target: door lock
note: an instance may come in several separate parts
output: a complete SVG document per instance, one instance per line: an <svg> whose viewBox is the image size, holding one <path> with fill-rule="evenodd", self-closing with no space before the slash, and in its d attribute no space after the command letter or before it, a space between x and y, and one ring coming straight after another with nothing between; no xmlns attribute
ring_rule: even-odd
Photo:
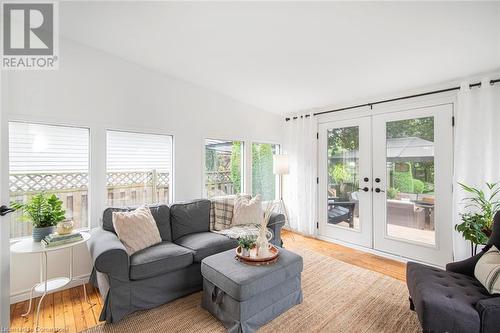
<svg viewBox="0 0 500 333"><path fill-rule="evenodd" d="M375 188L375 192L377 193L384 192L386 191L379 189L381 188Z"/></svg>
<svg viewBox="0 0 500 333"><path fill-rule="evenodd" d="M358 190L363 190L361 191L368 192L369 190L369 188L368 187L364 187L362 188L358 188Z"/></svg>

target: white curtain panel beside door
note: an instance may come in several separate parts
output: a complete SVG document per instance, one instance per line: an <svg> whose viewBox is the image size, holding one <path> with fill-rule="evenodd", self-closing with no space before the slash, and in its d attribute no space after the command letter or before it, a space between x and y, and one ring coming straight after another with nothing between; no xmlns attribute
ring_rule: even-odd
<svg viewBox="0 0 500 333"><path fill-rule="evenodd" d="M297 116L297 120L292 118L286 124L286 135L285 150L289 157L290 171L285 180L283 197L289 213L290 227L296 231L306 235L315 235L317 216L317 186L316 182L317 172L317 141L316 137L317 129L317 121L311 113L308 117L304 115Z"/></svg>
<svg viewBox="0 0 500 333"><path fill-rule="evenodd" d="M500 85L490 85L490 78L484 78L481 82L481 87L470 89L469 82L462 83L458 96L457 109L455 115L456 120L455 133L454 171L455 175L454 192L454 218L453 225L460 223L460 215L464 210L463 199L468 195L457 185L457 181L471 186L485 188L484 182L500 182L500 176ZM456 261L470 256L470 245L458 233L454 231L454 252Z"/></svg>

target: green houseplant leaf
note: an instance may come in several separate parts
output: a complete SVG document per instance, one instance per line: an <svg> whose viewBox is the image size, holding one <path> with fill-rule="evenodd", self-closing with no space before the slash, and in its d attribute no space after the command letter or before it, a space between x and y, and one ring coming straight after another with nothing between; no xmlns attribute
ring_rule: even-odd
<svg viewBox="0 0 500 333"><path fill-rule="evenodd" d="M22 220L31 222L35 228L40 228L54 226L58 223L65 220L65 211L62 207L63 202L54 194L48 194L44 192L40 192L32 197L25 203L11 202L12 207L23 212Z"/></svg>
<svg viewBox="0 0 500 333"><path fill-rule="evenodd" d="M455 229L467 240L471 242L473 255L478 244L486 244L490 235L494 217L496 213L500 208L500 201L498 198L500 191L499 183L489 183L485 183L489 193L487 193L481 189L479 189L466 185L462 183L458 183L464 191L470 194L471 196L464 198L465 208L469 211L461 215L462 223L455 225Z"/></svg>

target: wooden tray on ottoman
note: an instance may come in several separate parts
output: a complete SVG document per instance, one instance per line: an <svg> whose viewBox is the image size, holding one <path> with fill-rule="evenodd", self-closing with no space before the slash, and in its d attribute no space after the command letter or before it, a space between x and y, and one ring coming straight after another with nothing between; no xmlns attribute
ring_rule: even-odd
<svg viewBox="0 0 500 333"><path fill-rule="evenodd" d="M278 261L279 257L279 251L277 247L273 245L269 244L269 256L264 257L256 256L255 254L256 250L254 249L251 250L251 257L246 257L242 256L242 251L240 245L236 249L236 254L235 258L239 261L249 265L259 266L262 265L268 265L273 264Z"/></svg>

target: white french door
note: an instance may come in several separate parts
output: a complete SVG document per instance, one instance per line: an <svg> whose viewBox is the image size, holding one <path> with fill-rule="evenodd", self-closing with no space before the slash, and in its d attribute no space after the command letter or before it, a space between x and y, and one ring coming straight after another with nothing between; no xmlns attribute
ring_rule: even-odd
<svg viewBox="0 0 500 333"><path fill-rule="evenodd" d="M328 122L319 125L319 235L343 241L404 257L443 266L452 259L452 183L453 179L452 104L442 105L373 115L354 119Z"/></svg>
<svg viewBox="0 0 500 333"><path fill-rule="evenodd" d="M341 240L367 247L372 247L372 216L371 183L371 117L364 117L355 119L322 124L319 125L319 150L320 157L318 166L319 172L319 191L320 195L319 210L319 233L324 236Z"/></svg>
<svg viewBox="0 0 500 333"><path fill-rule="evenodd" d="M421 261L443 266L452 260L452 192L453 178L452 105L437 106L373 116L373 174L375 178L373 184L374 248L386 252Z"/></svg>

